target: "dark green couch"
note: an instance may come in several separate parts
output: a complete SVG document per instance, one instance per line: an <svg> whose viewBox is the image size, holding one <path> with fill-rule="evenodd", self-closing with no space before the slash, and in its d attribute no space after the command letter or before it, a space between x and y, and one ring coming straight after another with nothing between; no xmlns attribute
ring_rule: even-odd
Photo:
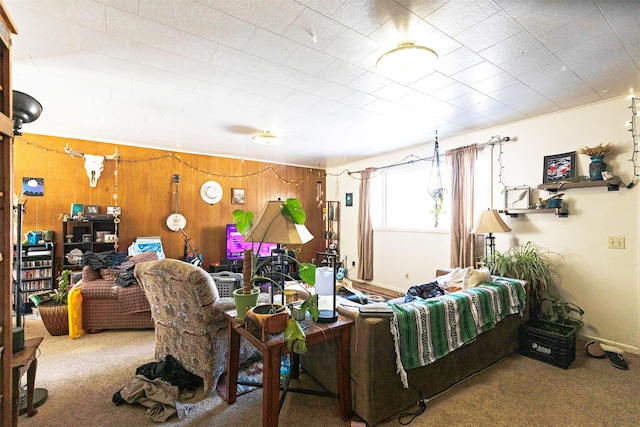
<svg viewBox="0 0 640 427"><path fill-rule="evenodd" d="M407 371L409 384L421 391L421 395L415 388L404 388L396 371L396 357L393 339L390 330L390 316L370 317L359 316L356 310L346 307L339 307L340 313L355 319L355 325L351 330L351 361L352 395L354 412L371 426L393 416L415 404L423 398L430 398L442 392L463 379L487 367L514 352L519 347L518 328L529 319L528 310L522 316L518 314L508 316L497 324L495 328L480 334L475 341L458 349L429 365ZM328 345L311 346L301 360L303 368L332 392L336 391L335 357L334 346ZM443 270L439 270L440 275L447 272ZM525 286L529 298L528 286Z"/></svg>

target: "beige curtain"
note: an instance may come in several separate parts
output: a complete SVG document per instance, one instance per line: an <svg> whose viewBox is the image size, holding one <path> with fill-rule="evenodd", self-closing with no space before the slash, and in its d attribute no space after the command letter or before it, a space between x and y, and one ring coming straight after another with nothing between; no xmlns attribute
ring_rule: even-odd
<svg viewBox="0 0 640 427"><path fill-rule="evenodd" d="M357 237L359 266L358 267L358 279L363 280L373 280L373 233L370 209L370 179L374 171L374 168L366 168L361 174L361 179L359 193L359 202L358 221L358 232Z"/></svg>
<svg viewBox="0 0 640 427"><path fill-rule="evenodd" d="M477 143L469 146L446 151L446 156L452 178L451 191L451 253L450 258L451 268L460 267L475 266L475 237L469 233L474 225L474 190L475 162L478 155Z"/></svg>

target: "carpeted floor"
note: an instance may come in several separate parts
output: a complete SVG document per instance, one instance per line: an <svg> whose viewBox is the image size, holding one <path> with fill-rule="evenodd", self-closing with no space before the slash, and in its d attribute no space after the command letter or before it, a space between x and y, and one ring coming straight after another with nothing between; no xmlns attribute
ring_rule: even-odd
<svg viewBox="0 0 640 427"><path fill-rule="evenodd" d="M578 348L577 357L568 370L562 369L515 354L429 401L425 412L412 422L411 426L582 426L589 425L625 427L640 425L640 406L637 399L640 394L640 359L634 355L625 355L629 365L629 371L616 370L607 360L591 358L582 351L583 342ZM49 397L32 419L23 414L18 421L22 427L150 426L155 424L145 419L145 408L139 405L114 405L111 400L114 393L127 384L138 366L154 360L154 334L152 330L132 331L110 331L71 339L67 336L51 337L40 322L27 316L25 331L27 338L37 336L45 337L40 349L35 387L48 389ZM210 396L195 395L193 413L181 422L174 417L162 425L182 427L262 426L262 389L239 396L235 405L227 405L215 390ZM285 400L279 419L281 426L309 426L346 427L355 424L339 419L336 400L290 392ZM302 375L296 387L317 387L308 375ZM397 416L378 425L387 427L400 425Z"/></svg>

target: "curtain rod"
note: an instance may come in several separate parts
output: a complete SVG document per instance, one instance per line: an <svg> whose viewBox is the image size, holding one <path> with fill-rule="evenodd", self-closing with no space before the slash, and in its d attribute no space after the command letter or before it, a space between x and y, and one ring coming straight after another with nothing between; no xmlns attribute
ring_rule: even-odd
<svg viewBox="0 0 640 427"><path fill-rule="evenodd" d="M417 162L434 160L436 156L428 156L430 157L418 158L403 162L373 168L373 171L375 171L392 168L393 167L402 166L415 163ZM506 142L512 139L508 136L502 138L498 135L490 137L492 138L489 141L476 146L483 148L487 146L492 146L500 142ZM349 175L359 174L365 171L365 169L346 173ZM462 147L456 147L459 148L464 148Z"/></svg>

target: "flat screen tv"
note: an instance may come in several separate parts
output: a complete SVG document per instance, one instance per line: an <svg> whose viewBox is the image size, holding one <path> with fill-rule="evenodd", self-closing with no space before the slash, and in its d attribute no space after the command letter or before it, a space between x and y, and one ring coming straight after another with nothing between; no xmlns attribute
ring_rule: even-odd
<svg viewBox="0 0 640 427"><path fill-rule="evenodd" d="M226 258L234 260L243 259L244 250L251 248L253 242L245 242L241 233L238 232L235 224L226 224ZM261 257L270 256L272 249L277 249L277 244L273 243L263 242L261 246L259 242L254 242L253 245L254 253ZM258 248L260 248L260 251L258 255Z"/></svg>

